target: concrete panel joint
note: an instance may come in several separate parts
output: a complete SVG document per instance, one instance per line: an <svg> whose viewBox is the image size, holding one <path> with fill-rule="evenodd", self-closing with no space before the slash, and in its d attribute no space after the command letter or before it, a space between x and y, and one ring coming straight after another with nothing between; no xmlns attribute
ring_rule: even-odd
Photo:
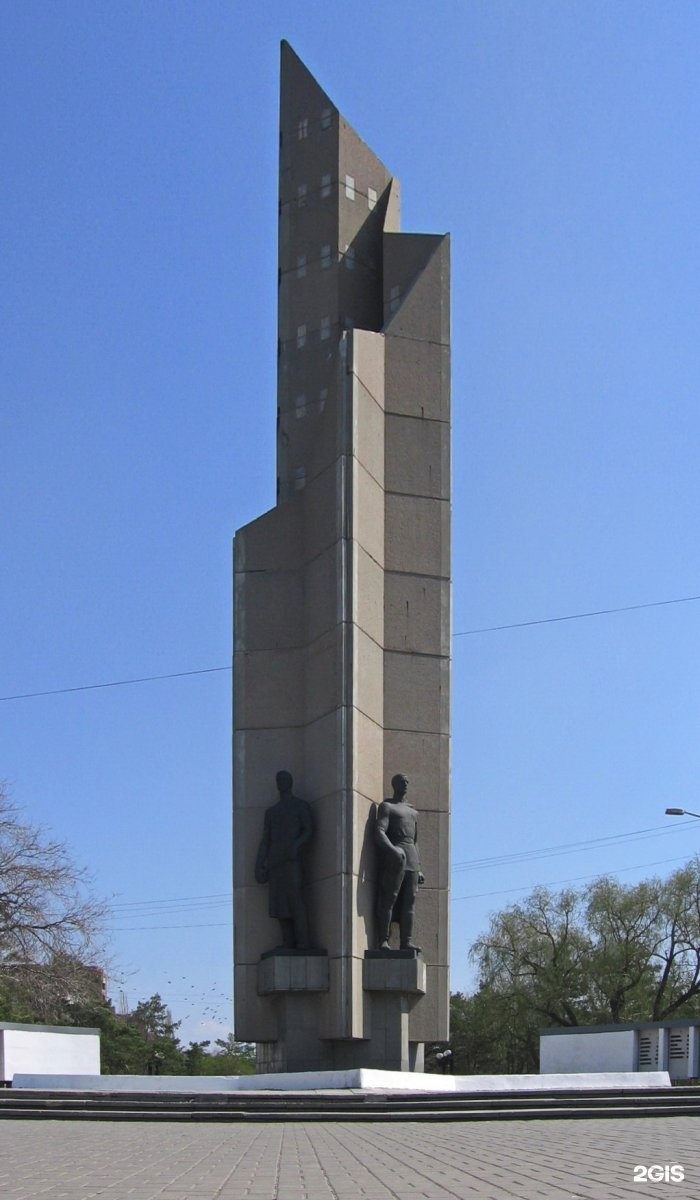
<svg viewBox="0 0 700 1200"><path fill-rule="evenodd" d="M365 956L363 964L363 989L372 992L395 992L413 995L421 995L426 993L426 968L424 959L419 955L404 958L397 955L374 956L370 953Z"/></svg>
<svg viewBox="0 0 700 1200"><path fill-rule="evenodd" d="M258 965L257 982L258 995L292 992L323 992L329 990L329 967L327 955L297 955L270 955L261 959Z"/></svg>

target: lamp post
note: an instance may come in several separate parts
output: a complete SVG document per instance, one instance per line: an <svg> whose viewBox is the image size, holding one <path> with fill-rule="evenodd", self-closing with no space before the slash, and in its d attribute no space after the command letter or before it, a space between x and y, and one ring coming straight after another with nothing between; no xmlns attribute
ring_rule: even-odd
<svg viewBox="0 0 700 1200"><path fill-rule="evenodd" d="M670 807L665 810L666 815L679 816L688 816L700 819L700 815L690 811L680 808Z"/></svg>

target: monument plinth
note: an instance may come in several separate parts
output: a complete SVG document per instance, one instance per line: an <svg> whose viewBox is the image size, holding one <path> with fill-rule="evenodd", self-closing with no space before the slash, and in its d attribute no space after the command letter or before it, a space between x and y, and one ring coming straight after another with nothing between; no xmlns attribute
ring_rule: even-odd
<svg viewBox="0 0 700 1200"><path fill-rule="evenodd" d="M283 42L280 125L277 506L236 534L234 553L234 933L236 1037L258 1043L259 1066L274 1070L419 1065L422 1042L448 1037L450 560L449 240L446 236L400 233L398 182L354 132L293 51ZM410 779L410 806L419 818L421 886L407 833L388 834L402 873L393 891L377 847L386 812L387 783L391 777ZM374 970L394 980L404 967L377 967L363 956L386 939L386 921L400 922L400 937L423 947L405 987L366 988ZM293 988L286 968L261 957L279 943L280 927L288 950L325 949L325 967L309 967L313 981L327 970L327 988ZM280 774L289 778L287 810L270 818ZM292 848L292 858L280 864L270 849L276 828ZM386 1011L392 1006L400 1031L390 1049Z"/></svg>

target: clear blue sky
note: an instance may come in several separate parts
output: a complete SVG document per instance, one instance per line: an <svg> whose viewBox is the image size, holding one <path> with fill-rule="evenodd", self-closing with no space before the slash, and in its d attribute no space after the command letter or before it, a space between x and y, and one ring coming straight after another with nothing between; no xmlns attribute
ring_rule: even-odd
<svg viewBox="0 0 700 1200"><path fill-rule="evenodd" d="M700 594L698 551L700 94L697 85L700 9L685 0L378 2L22 2L2 8L2 314L0 694L7 696L230 664L231 645L230 541L234 530L274 504L277 105L279 39L287 38L363 137L402 180L406 231L452 232L454 387L454 761L453 988L469 987L468 947L495 910L536 885L620 870L623 881L672 870L699 848L700 826L663 818L666 804L699 810L698 602L461 637L467 630ZM97 890L115 900L112 996L124 989L131 1004L160 990L190 1038L230 1029L230 675L218 673L0 703L0 770L29 816L50 826L94 872ZM649 838L466 870L458 864L656 828Z"/></svg>

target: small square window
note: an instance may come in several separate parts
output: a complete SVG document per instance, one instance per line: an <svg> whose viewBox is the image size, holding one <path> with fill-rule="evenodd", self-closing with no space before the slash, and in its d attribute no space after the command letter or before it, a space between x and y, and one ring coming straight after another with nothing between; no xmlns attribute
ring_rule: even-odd
<svg viewBox="0 0 700 1200"><path fill-rule="evenodd" d="M306 414L306 398L305 394L300 394L295 399L295 414L297 418L303 418Z"/></svg>
<svg viewBox="0 0 700 1200"><path fill-rule="evenodd" d="M332 119L332 112L330 108L327 108L322 111L321 116L321 129L326 129L330 128Z"/></svg>
<svg viewBox="0 0 700 1200"><path fill-rule="evenodd" d="M305 345L306 341L306 324L303 324L297 327L296 343L297 348L301 348Z"/></svg>
<svg viewBox="0 0 700 1200"><path fill-rule="evenodd" d="M371 187L368 187L368 206L369 210L373 210L376 205L377 201L377 193L375 189Z"/></svg>
<svg viewBox="0 0 700 1200"><path fill-rule="evenodd" d="M300 184L297 189L297 204L300 209L306 205L307 192L307 188L306 184Z"/></svg>
<svg viewBox="0 0 700 1200"><path fill-rule="evenodd" d="M353 247L346 247L345 254L345 265L348 270L353 270L355 263L355 251Z"/></svg>
<svg viewBox="0 0 700 1200"><path fill-rule="evenodd" d="M296 272L298 278L303 278L306 274L306 267L307 261L305 255L301 255L297 257L297 268Z"/></svg>
<svg viewBox="0 0 700 1200"><path fill-rule="evenodd" d="M304 118L298 122L297 131L298 140L305 140L308 136L308 119Z"/></svg>
<svg viewBox="0 0 700 1200"><path fill-rule="evenodd" d="M330 174L324 174L321 179L321 198L328 198L331 194L331 178Z"/></svg>
<svg viewBox="0 0 700 1200"><path fill-rule="evenodd" d="M347 199L354 200L355 198L355 179L349 175L345 175L345 193Z"/></svg>
<svg viewBox="0 0 700 1200"><path fill-rule="evenodd" d="M306 480L306 472L304 467L299 467L294 470L294 474L293 478L294 482L294 489L297 491L304 488Z"/></svg>
<svg viewBox="0 0 700 1200"><path fill-rule="evenodd" d="M390 302L389 304L390 312L393 313L397 311L400 305L400 288L397 286L393 286L390 291Z"/></svg>
<svg viewBox="0 0 700 1200"><path fill-rule="evenodd" d="M330 336L330 316L325 316L321 318L320 329L320 334L321 340L327 340Z"/></svg>
<svg viewBox="0 0 700 1200"><path fill-rule="evenodd" d="M331 267L331 249L330 245L323 245L321 248L321 266L323 269Z"/></svg>

